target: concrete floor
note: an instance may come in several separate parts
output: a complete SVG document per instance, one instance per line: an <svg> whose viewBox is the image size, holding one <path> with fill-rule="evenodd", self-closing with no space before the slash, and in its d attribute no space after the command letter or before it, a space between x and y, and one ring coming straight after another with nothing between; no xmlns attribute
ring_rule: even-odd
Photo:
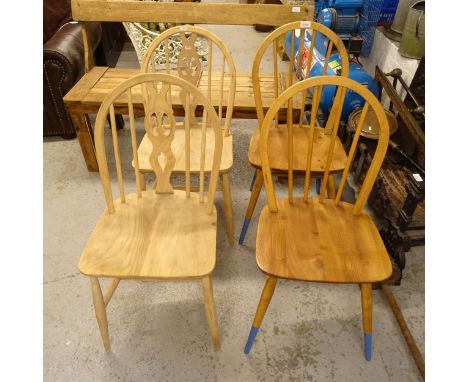
<svg viewBox="0 0 468 382"><path fill-rule="evenodd" d="M374 341L372 362L366 362L363 355L360 297L359 289L353 285L329 285L287 281L280 281L250 355L242 354L265 278L255 264L254 246L259 207L254 217L244 245L229 246L226 239L223 213L219 213L217 263L214 273L214 293L217 307L222 346L220 352L213 352L204 312L201 282L122 282L108 308L109 327L112 349L109 353L104 352L93 310L89 280L76 270L79 256L104 206L104 199L97 173L89 173L86 169L77 140L44 139L44 381L273 381L419 381L420 377L393 316L380 291L374 291ZM412 250L407 256L407 264L402 285L393 289L415 338L424 355L424 246ZM247 161L247 151L250 135L256 127L255 120L234 120L232 124L235 157L231 177L237 241L248 200L252 170ZM254 32L252 27L212 27L232 50L238 71L249 71L254 53L265 34ZM118 63L122 66L137 66L136 56L129 45ZM220 193L216 200L217 211L222 211L222 199ZM130 136L127 126L120 134L123 139ZM265 197L262 192L258 206L265 204Z"/></svg>

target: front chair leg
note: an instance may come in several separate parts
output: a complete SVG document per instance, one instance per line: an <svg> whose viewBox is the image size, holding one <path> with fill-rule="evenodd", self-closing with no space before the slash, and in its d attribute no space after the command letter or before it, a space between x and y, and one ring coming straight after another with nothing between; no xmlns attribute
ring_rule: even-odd
<svg viewBox="0 0 468 382"><path fill-rule="evenodd" d="M364 343L365 357L367 361L371 361L372 351L372 284L361 284L361 300L363 321L364 339Z"/></svg>
<svg viewBox="0 0 468 382"><path fill-rule="evenodd" d="M244 349L244 353L248 354L252 348L253 342L256 336L270 302L276 287L277 279L278 278L266 275L266 280L255 316L249 335L247 342Z"/></svg>
<svg viewBox="0 0 468 382"><path fill-rule="evenodd" d="M243 244L248 227L252 216L262 188L263 184L263 175L261 170L256 170L255 180L250 197L249 204L247 208L239 240L239 244Z"/></svg>
<svg viewBox="0 0 468 382"><path fill-rule="evenodd" d="M220 349L220 343L218 327L217 316L215 304L213 294L212 282L212 278L211 274L202 279L204 295L205 310L210 331L215 352Z"/></svg>
<svg viewBox="0 0 468 382"><path fill-rule="evenodd" d="M91 282L92 294L93 301L95 312L96 317L100 331L104 347L105 347L106 351L110 351L110 343L108 329L108 324L106 310L106 306L100 285L97 277L90 277Z"/></svg>

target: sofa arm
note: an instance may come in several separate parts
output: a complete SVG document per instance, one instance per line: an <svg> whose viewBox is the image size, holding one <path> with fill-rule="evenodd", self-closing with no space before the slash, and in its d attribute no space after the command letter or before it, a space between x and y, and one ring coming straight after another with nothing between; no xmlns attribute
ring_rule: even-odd
<svg viewBox="0 0 468 382"><path fill-rule="evenodd" d="M81 24L76 22L69 22L57 31L43 46L43 91L44 113L44 136L59 135L71 137L74 136L75 132L69 116L65 108L63 101L63 97L73 86L82 75L84 71L84 57L83 44L81 30ZM100 23L90 23L90 29L91 39L95 50L101 40L101 27Z"/></svg>

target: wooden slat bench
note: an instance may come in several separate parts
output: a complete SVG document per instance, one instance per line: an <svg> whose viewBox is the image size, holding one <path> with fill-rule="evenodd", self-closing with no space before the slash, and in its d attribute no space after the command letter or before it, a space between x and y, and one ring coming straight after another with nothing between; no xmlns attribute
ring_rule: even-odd
<svg viewBox="0 0 468 382"><path fill-rule="evenodd" d="M91 128L86 114L96 114L106 95L116 86L127 79L139 73L138 69L99 67L93 67L93 58L88 48L90 44L86 23L90 21L110 21L117 22L126 21L137 22L163 20L167 22L201 24L242 25L260 24L278 26L294 21L313 20L314 6L265 5L261 4L166 3L154 2L87 0L72 0L72 12L74 20L83 22L83 33L86 73L64 97L64 103L71 116L88 170L98 171ZM233 118L256 119L256 114L251 73L236 73L236 94L233 114ZM262 73L260 77L260 85L263 89L261 94L267 94L263 105L266 112L274 100L274 84L273 73ZM121 107L116 106L116 113L127 114L126 103L123 99ZM287 81L284 73L280 73L280 90L285 90ZM202 91L206 88L206 77L202 75L199 86ZM142 112L142 104L140 110L135 109L135 113ZM299 109L299 99L294 107ZM175 105L175 112L182 105ZM215 77L212 85L216 84Z"/></svg>

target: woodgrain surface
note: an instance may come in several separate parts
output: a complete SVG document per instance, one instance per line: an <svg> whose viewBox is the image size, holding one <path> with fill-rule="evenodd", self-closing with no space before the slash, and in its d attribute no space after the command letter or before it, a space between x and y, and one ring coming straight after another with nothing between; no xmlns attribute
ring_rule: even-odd
<svg viewBox="0 0 468 382"><path fill-rule="evenodd" d="M70 111L77 110L83 113L96 113L105 96L117 86L133 76L141 73L138 69L94 67L91 71L81 78L65 96L64 101ZM256 112L251 73L236 73L236 91L233 118L256 118ZM265 112L275 99L274 78L272 73L261 73L259 81L262 91ZM205 96L208 92L208 75L204 72L197 87ZM115 103L116 112L126 112L127 99L124 93ZM286 90L287 82L285 78L286 73L280 73L280 92ZM135 87L133 94L135 103L142 103L141 92ZM217 87L220 83L219 73L213 73L212 86ZM180 109L182 105L175 91L173 95L173 104ZM223 112L228 107L228 88L223 97ZM294 100L294 108L299 110L301 100L298 98ZM135 112L142 113L142 107L138 108L135 104ZM217 109L217 103L212 105Z"/></svg>
<svg viewBox="0 0 468 382"><path fill-rule="evenodd" d="M114 201L115 213L103 212L83 252L79 262L79 270L85 275L102 277L162 279L202 277L211 273L215 264L217 212L210 215L205 212L206 204L200 204L196 193L187 199L184 191L175 190L172 195L156 194L151 191L142 191L142 198L138 199L136 194L126 194L126 203L122 204L119 199Z"/></svg>
<svg viewBox="0 0 468 382"><path fill-rule="evenodd" d="M268 140L268 154L272 170L277 171L288 171L288 132L285 126L280 125L279 128L271 128ZM308 128L301 128L295 125L293 129L293 138L294 142L293 149L293 171L305 172L306 166L308 148ZM314 150L312 155L311 170L312 173L323 173L325 170L325 160L330 141L330 135L326 135L323 128L316 128L314 135ZM248 155L249 161L255 168L261 168L261 163L259 143L260 137L260 130L256 130L252 136L250 143ZM334 172L338 172L343 170L347 161L347 157L342 145L336 145L334 149L333 159L331 164L330 171Z"/></svg>
<svg viewBox="0 0 468 382"><path fill-rule="evenodd" d="M279 26L293 21L312 20L314 15L314 6L308 6L295 7L288 5L219 3L177 3L130 1L82 0L71 0L73 19L77 21L152 22L166 22L186 24L250 25L261 24Z"/></svg>
<svg viewBox="0 0 468 382"><path fill-rule="evenodd" d="M286 198L278 200L279 213L270 212L267 205L263 208L259 221L256 243L257 264L263 272L276 277L299 280L323 282L352 283L376 282L384 280L391 275L392 269L385 247L373 222L367 214L353 215L353 205L342 202L337 206L332 199L324 199L322 204L315 198L306 203L300 198L295 198L291 205Z"/></svg>
<svg viewBox="0 0 468 382"><path fill-rule="evenodd" d="M185 158L186 158L184 141L185 133L183 126L179 126L175 131L175 136L171 148L176 160L173 172L178 173L184 172L186 168ZM202 131L201 126L190 127L190 139L192 150L190 150L190 172L196 173L200 172L200 163L201 157L199 149L202 141ZM140 171L147 172L152 171L149 159L149 155L152 149L152 145L146 134L142 140L138 149L138 154ZM223 137L223 147L221 159L220 172L227 171L233 166L232 135ZM206 146L204 168L206 173L210 173L213 164L214 144L214 136L212 128L206 128Z"/></svg>

